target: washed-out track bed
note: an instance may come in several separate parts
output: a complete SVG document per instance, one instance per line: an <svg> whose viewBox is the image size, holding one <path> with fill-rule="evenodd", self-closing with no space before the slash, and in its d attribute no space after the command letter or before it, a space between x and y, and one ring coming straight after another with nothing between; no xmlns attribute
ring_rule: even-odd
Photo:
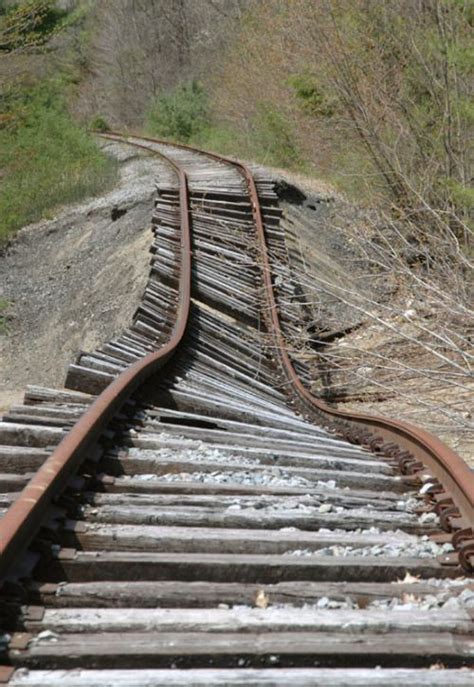
<svg viewBox="0 0 474 687"><path fill-rule="evenodd" d="M472 685L474 587L470 575L472 559L472 477L466 465L433 437L387 420L373 421L339 413L311 398L305 364L285 344L305 318L280 222L281 212L272 179L227 160L185 147L111 133L109 137L162 156L162 170L158 178L149 281L130 328L92 352L82 352L70 366L64 389L28 387L23 404L12 408L0 423L1 644L0 681L16 687L79 687L181 685Z"/></svg>

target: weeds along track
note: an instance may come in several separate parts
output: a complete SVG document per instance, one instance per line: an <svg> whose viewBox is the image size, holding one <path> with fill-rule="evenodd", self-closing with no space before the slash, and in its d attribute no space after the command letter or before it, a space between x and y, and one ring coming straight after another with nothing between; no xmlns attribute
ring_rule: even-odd
<svg viewBox="0 0 474 687"><path fill-rule="evenodd" d="M403 423L340 412L325 405L309 393L307 371L286 343L305 317L291 271L273 182L237 163L185 147L142 138L109 133L108 138L144 148L163 159L152 226L154 235L149 282L130 328L92 352L82 352L69 369L64 390L28 387L23 405L13 407L0 423L1 573L0 610L2 620L0 681L16 687L79 687L179 685L472 685L474 586L469 575L472 570L473 477L466 465L436 438Z"/></svg>

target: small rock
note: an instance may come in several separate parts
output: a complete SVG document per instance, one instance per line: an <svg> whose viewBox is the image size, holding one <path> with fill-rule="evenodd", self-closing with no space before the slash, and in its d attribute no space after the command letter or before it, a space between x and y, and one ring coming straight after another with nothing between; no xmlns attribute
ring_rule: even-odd
<svg viewBox="0 0 474 687"><path fill-rule="evenodd" d="M52 631L48 630L44 630L37 635L36 639L38 640L53 641L53 642L58 641L59 637L60 636L56 633Z"/></svg>
<svg viewBox="0 0 474 687"><path fill-rule="evenodd" d="M450 597L443 605L443 609L450 609L454 610L455 609L459 609L459 608L461 604L459 598L455 597Z"/></svg>
<svg viewBox="0 0 474 687"><path fill-rule="evenodd" d="M470 608L474 607L474 590L470 589L464 589L462 593L459 595L458 599L465 605Z"/></svg>
<svg viewBox="0 0 474 687"><path fill-rule="evenodd" d="M421 524L434 523L438 521L438 517L436 513L434 512L424 512L426 513L422 513L419 517L419 521Z"/></svg>

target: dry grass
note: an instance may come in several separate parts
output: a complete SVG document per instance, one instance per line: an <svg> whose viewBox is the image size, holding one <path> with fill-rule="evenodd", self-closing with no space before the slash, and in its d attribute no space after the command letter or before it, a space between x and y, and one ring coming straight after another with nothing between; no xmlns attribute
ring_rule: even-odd
<svg viewBox="0 0 474 687"><path fill-rule="evenodd" d="M290 252L293 276L304 288L306 307L312 309L312 321L291 336L289 343L295 357L306 362L310 369L313 392L342 408L382 415L411 422L440 437L474 467L473 440L474 357L472 351L474 314L470 294L470 264L449 230L433 235L420 235L420 229L407 223L395 222L374 212L359 212L344 203L335 203L333 214L324 224L314 228L314 245L299 243L299 254L293 248ZM339 252L336 267L324 269L324 254L311 258L310 249L324 251L324 240L328 235ZM325 340L323 331L341 329L340 333L329 341ZM347 322L355 323L348 332Z"/></svg>
<svg viewBox="0 0 474 687"><path fill-rule="evenodd" d="M468 374L456 376L449 363L435 362L432 354L425 350L420 342L413 343L408 337L416 336L416 326L411 322L405 322L394 319L393 324L399 328L400 336L396 337L384 325L367 322L364 326L331 344L324 350L324 358L330 363L331 373L330 393L340 408L383 415L407 421L422 427L435 434L459 453L474 468L474 438L472 430L472 400L474 396L474 381ZM321 392L321 384L316 384L315 391ZM313 369L317 362L313 359Z"/></svg>

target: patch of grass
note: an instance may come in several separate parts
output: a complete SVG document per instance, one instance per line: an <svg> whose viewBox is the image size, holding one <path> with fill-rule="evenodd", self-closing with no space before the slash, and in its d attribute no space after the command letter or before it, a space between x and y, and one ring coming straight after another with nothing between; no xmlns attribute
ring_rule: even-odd
<svg viewBox="0 0 474 687"><path fill-rule="evenodd" d="M147 115L147 129L151 134L185 143L190 141L201 134L204 129L209 126L209 111L208 96L198 81L192 81L188 83L182 83L169 92L161 95L154 101Z"/></svg>
<svg viewBox="0 0 474 687"><path fill-rule="evenodd" d="M112 184L116 174L116 163L104 156L90 135L72 120L65 107L61 82L49 80L30 90L3 93L0 102L0 144L0 174L3 178L0 190L0 242L4 242L23 226L40 219L60 204L76 202L87 196L101 193Z"/></svg>
<svg viewBox="0 0 474 687"><path fill-rule="evenodd" d="M285 167L289 169L297 169L301 167L303 162L290 124L284 115L272 103L259 103L253 123L253 138L259 157L267 164L278 167Z"/></svg>
<svg viewBox="0 0 474 687"><path fill-rule="evenodd" d="M300 74L294 74L288 78L288 85L292 88L299 109L304 113L311 116L316 117L328 118L334 115L337 107L337 103L334 96L327 95L311 74L305 72Z"/></svg>
<svg viewBox="0 0 474 687"><path fill-rule="evenodd" d="M213 121L209 97L199 82L193 81L180 84L170 92L162 94L154 100L147 114L145 128L148 133L173 141L192 144L221 154L247 158L264 164L298 170L304 169L304 163L290 124L284 115L270 103L260 103L246 133L232 126L223 126Z"/></svg>
<svg viewBox="0 0 474 687"><path fill-rule="evenodd" d="M111 129L107 121L104 117L100 115L95 115L91 120L89 127L92 131L107 132L111 130Z"/></svg>
<svg viewBox="0 0 474 687"><path fill-rule="evenodd" d="M201 131L197 136L193 137L192 143L198 147L224 155L233 156L242 155L242 149L243 145L238 133L228 128L217 126L208 126Z"/></svg>
<svg viewBox="0 0 474 687"><path fill-rule="evenodd" d="M0 296L0 335L6 334L8 331L7 317L7 313L9 306L9 302L4 298Z"/></svg>

